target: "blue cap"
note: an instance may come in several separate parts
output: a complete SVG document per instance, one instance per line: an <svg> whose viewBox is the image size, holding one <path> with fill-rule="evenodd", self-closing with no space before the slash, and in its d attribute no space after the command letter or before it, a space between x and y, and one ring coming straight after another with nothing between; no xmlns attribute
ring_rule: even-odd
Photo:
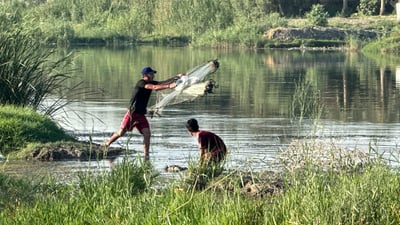
<svg viewBox="0 0 400 225"><path fill-rule="evenodd" d="M150 67L146 67L144 68L143 68L141 72L142 74L142 75L151 73L155 73L154 74L158 72L154 70Z"/></svg>

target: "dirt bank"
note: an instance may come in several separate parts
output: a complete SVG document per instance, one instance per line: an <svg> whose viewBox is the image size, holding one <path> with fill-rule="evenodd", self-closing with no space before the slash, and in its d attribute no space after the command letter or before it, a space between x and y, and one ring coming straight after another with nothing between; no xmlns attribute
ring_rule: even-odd
<svg viewBox="0 0 400 225"><path fill-rule="evenodd" d="M271 29L265 32L264 38L272 40L287 41L295 40L300 39L328 40L338 40L342 41L352 37L363 40L372 40L376 39L381 36L379 32L368 30L361 30L334 28L321 27L293 28L287 28L279 27L277 28Z"/></svg>
<svg viewBox="0 0 400 225"><path fill-rule="evenodd" d="M31 146L29 152L25 158L29 160L50 161L75 160L98 160L106 158L113 158L121 154L125 150L121 148L106 148L100 145L92 143L80 142L56 142L54 143L38 144Z"/></svg>

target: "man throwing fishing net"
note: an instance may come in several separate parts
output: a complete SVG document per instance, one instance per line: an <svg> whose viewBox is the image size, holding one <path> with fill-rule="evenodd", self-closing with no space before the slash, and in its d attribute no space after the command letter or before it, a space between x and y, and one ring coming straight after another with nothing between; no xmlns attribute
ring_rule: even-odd
<svg viewBox="0 0 400 225"><path fill-rule="evenodd" d="M143 137L144 160L149 160L149 153L150 139L151 135L150 128L148 121L145 115L147 112L147 105L152 92L152 90L162 90L176 87L175 81L182 77L182 76L186 74L179 74L171 78L164 81L158 81L154 80L154 76L158 72L150 67L146 67L141 70L143 78L138 81L133 89L132 96L130 100L130 104L123 119L120 127L118 131L113 134L104 144L105 148L109 146L120 137L124 135L128 131L132 131L134 127L135 127Z"/></svg>

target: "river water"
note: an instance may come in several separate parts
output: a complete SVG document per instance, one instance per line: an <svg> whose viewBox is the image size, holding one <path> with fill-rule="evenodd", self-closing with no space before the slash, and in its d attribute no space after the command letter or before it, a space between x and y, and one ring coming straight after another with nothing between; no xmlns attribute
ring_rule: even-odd
<svg viewBox="0 0 400 225"><path fill-rule="evenodd" d="M157 170L164 174L163 169L166 165L188 166L189 162L197 160L199 154L195 139L186 132L184 124L189 118L195 118L199 121L200 129L209 130L222 137L229 149L226 168L258 171L269 168L280 151L284 150L293 140L302 139L313 136L346 148L367 151L372 147L388 157L393 157L398 151L400 132L400 60L394 57L386 56L375 59L358 53L335 51L261 50L236 50L194 49L183 47L163 47L141 46L132 48L119 49L89 48L74 49L74 67L76 71L67 85L72 86L81 82L81 92L68 94L70 99L79 99L55 115L59 124L81 140L91 140L96 143L103 143L112 133L118 129L128 104L132 88L137 80L141 78L140 72L143 67L150 66L157 70L156 80L162 80L179 73L184 72L211 59L218 59L220 66L217 72L208 77L217 81L218 86L213 93L193 101L171 106L164 109L160 117L149 118L152 132L150 159ZM108 160L97 162L68 161L64 162L10 162L3 168L6 172L16 174L30 174L34 171L69 176L75 172L89 169L100 170L109 169L112 165ZM300 126L291 116L291 106L296 87L302 82L310 84L320 95L324 109L318 121L305 119ZM132 158L142 156L142 138L135 129L112 145L126 148L128 157ZM154 104L157 95L154 91L150 105ZM313 126L313 122L317 122L317 128ZM122 157L113 162L118 163Z"/></svg>

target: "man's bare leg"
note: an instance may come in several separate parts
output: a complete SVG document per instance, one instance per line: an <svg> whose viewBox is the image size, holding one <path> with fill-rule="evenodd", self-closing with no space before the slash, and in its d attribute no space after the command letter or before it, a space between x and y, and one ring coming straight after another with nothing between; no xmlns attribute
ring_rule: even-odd
<svg viewBox="0 0 400 225"><path fill-rule="evenodd" d="M108 141L105 142L104 146L107 147L108 147L115 141L120 137L124 135L126 132L125 130L121 129L120 129L111 136Z"/></svg>
<svg viewBox="0 0 400 225"><path fill-rule="evenodd" d="M150 141L151 133L149 128L143 128L141 132L143 136L143 141L144 155L144 159L145 161L149 160L149 153Z"/></svg>

